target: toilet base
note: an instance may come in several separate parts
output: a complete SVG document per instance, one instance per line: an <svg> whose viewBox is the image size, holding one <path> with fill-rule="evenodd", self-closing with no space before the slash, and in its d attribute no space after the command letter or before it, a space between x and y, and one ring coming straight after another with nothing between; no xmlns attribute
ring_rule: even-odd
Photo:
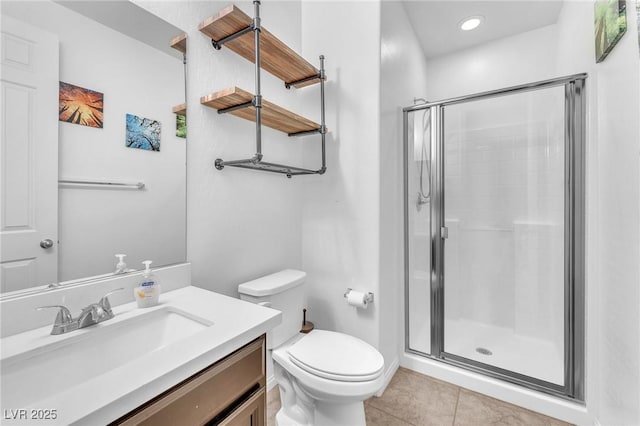
<svg viewBox="0 0 640 426"><path fill-rule="evenodd" d="M279 386L281 408L276 415L276 425L281 426L366 426L363 400L351 400L345 403L324 401L311 396L290 373L277 363L274 363L275 376Z"/></svg>
<svg viewBox="0 0 640 426"><path fill-rule="evenodd" d="M279 410L276 415L276 425L279 426L342 426L348 425L353 426L365 426L366 422L363 402L358 402L345 404L325 403L317 401L314 408L312 420L304 417L306 421L302 423L297 419L301 419L300 413L288 413L284 407Z"/></svg>

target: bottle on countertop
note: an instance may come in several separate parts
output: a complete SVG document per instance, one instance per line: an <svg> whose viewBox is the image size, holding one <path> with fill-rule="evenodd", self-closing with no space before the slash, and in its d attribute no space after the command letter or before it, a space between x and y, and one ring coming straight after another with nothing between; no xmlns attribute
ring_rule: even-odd
<svg viewBox="0 0 640 426"><path fill-rule="evenodd" d="M148 260L141 262L145 265L145 269L142 273L142 279L139 285L134 290L134 294L138 307L143 308L154 306L158 304L159 297L161 289L157 279L150 269L150 265L153 261Z"/></svg>
<svg viewBox="0 0 640 426"><path fill-rule="evenodd" d="M114 273L117 274L121 274L127 272L127 266L125 262L124 261L125 256L126 258L126 254L116 254L115 257L118 258L118 262Z"/></svg>

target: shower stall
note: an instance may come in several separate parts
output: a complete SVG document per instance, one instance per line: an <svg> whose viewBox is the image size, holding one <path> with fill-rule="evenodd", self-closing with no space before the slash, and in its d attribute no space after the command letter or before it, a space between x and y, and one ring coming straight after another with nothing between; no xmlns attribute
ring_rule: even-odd
<svg viewBox="0 0 640 426"><path fill-rule="evenodd" d="M551 394L575 400L584 400L584 216L585 73L436 102L426 102L404 108L405 274L406 351Z"/></svg>

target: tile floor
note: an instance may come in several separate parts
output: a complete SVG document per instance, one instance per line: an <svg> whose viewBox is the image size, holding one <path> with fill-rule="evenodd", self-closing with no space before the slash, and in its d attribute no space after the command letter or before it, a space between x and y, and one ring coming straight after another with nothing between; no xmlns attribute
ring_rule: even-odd
<svg viewBox="0 0 640 426"><path fill-rule="evenodd" d="M365 401L365 413L368 426L418 426L441 425L467 425L471 426L494 425L566 426L568 423L530 411L406 369L399 368L381 398L373 397ZM267 396L267 426L275 426L275 415L280 407L279 392L275 387Z"/></svg>

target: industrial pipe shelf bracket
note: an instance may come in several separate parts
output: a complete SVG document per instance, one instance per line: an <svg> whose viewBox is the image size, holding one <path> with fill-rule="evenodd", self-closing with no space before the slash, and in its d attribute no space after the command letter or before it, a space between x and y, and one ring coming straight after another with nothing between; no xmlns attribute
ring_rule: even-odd
<svg viewBox="0 0 640 426"><path fill-rule="evenodd" d="M255 64L255 91L253 99L249 102L245 102L219 109L218 113L223 114L250 107L255 107L256 145L256 153L252 158L239 160L225 161L219 158L215 160L214 165L217 170L222 170L227 166L264 171L283 174L290 178L297 175L324 174L326 170L326 138L327 128L325 124L325 96L324 85L326 78L324 67L324 56L320 54L320 69L316 74L284 82L286 88L299 85L304 86L316 80L320 82L321 124L317 129L288 133L288 136L304 136L314 134L320 134L322 151L321 157L322 163L320 169L314 170L262 161L263 157L262 150L262 102L260 69L261 71L261 48L260 39L261 35L260 0L254 0L254 16L249 25L231 34L216 40L211 39L214 48L219 51L223 45L252 31L254 35L254 55L252 59ZM273 37L269 32L265 31L266 36Z"/></svg>

